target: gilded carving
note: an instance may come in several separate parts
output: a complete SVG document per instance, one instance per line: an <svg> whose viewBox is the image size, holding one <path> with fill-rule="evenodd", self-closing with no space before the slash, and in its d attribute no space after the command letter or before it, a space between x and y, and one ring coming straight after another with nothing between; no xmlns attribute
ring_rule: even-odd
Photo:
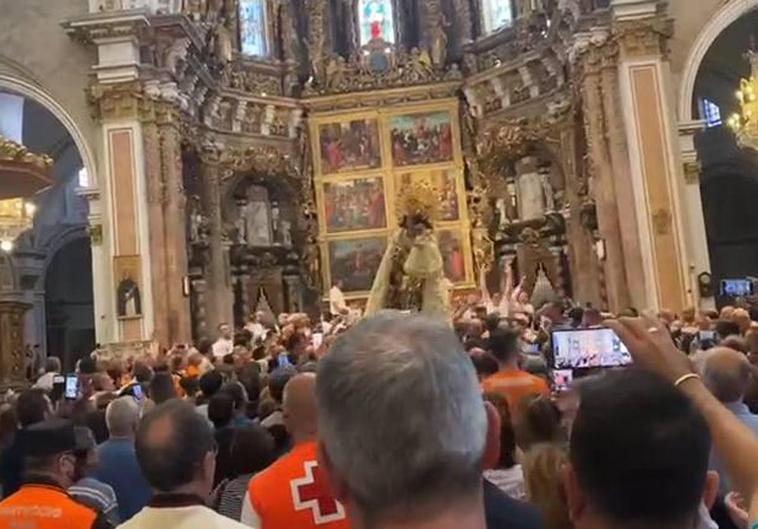
<svg viewBox="0 0 758 529"><path fill-rule="evenodd" d="M666 54L667 50L667 40L673 36L673 21L663 16L657 16L652 18L640 20L618 21L613 28L614 38L619 44L624 55L630 57L635 57Z"/></svg>
<svg viewBox="0 0 758 529"><path fill-rule="evenodd" d="M37 154L30 151L24 145L15 142L0 135L0 161L19 162L33 165L41 169L45 170L52 166L53 160L48 156L44 154Z"/></svg>

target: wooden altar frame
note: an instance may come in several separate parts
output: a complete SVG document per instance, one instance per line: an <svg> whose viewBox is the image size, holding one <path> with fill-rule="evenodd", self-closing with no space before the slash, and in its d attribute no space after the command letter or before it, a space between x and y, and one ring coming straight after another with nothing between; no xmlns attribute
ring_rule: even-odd
<svg viewBox="0 0 758 529"><path fill-rule="evenodd" d="M385 237L389 243L398 227L395 213L401 175L409 173L414 176L431 175L433 171L454 171L459 214L457 220L436 222L436 231L460 231L465 268L465 279L455 284L455 290L466 290L476 287L471 238L471 231L464 177L464 165L461 141L461 130L459 118L459 101L453 97L430 101L395 105L379 108L374 107L363 110L313 112L309 119L310 135L313 158L315 194L319 220L319 245L321 252L321 267L324 290L323 295L327 297L331 284L330 242ZM446 111L450 115L452 142L452 160L423 164L394 166L391 138L391 123L393 117ZM383 182L386 216L386 228L328 232L327 227L324 183L338 183L378 177ZM325 124L367 120L376 119L379 138L381 166L373 168L362 168L326 174L322 172L321 140L319 128ZM369 290L345 291L346 300L362 300L368 296Z"/></svg>

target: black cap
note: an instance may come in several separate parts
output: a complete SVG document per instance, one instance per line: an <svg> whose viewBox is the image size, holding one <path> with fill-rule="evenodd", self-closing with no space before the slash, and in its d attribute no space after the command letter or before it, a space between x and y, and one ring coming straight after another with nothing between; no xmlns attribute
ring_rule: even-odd
<svg viewBox="0 0 758 529"><path fill-rule="evenodd" d="M34 457L44 457L56 455L64 452L73 451L77 448L76 436L73 423L69 420L59 418L55 418L33 424L26 429L24 437L25 445L25 454Z"/></svg>

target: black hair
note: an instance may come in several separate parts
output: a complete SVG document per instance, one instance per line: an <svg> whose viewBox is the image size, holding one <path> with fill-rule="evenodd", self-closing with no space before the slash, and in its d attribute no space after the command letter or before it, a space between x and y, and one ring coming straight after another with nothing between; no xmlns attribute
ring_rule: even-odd
<svg viewBox="0 0 758 529"><path fill-rule="evenodd" d="M499 369L498 362L491 354L485 353L485 354L474 355L471 358L476 371L477 375L481 377L486 377L496 373Z"/></svg>
<svg viewBox="0 0 758 529"><path fill-rule="evenodd" d="M208 404L208 418L213 424L215 428L219 429L228 426L232 420L234 415L235 405L234 397L230 394L225 392L219 392L211 398Z"/></svg>
<svg viewBox="0 0 758 529"><path fill-rule="evenodd" d="M209 398L218 392L223 383L223 376L216 370L211 370L202 375L199 380L199 387L204 397Z"/></svg>
<svg viewBox="0 0 758 529"><path fill-rule="evenodd" d="M582 323L584 315L584 309L580 307L572 307L568 312L568 317L571 321L571 325L574 327L579 327Z"/></svg>
<svg viewBox="0 0 758 529"><path fill-rule="evenodd" d="M16 402L15 407L16 415L19 425L23 428L42 421L46 419L46 413L50 411L50 404L45 391L39 388L33 388L22 391Z"/></svg>
<svg viewBox="0 0 758 529"><path fill-rule="evenodd" d="M215 442L213 433L207 421L190 403L177 399L172 399L156 407L144 416L137 431L135 445L137 458L143 475L151 486L161 492L170 492L193 481L201 470L204 463L205 456L215 448ZM162 429L161 435L155 435L154 428Z"/></svg>
<svg viewBox="0 0 758 529"><path fill-rule="evenodd" d="M648 372L632 368L590 379L580 386L581 403L572 428L570 443L570 459L580 486L595 509L617 525L637 524L641 527L688 521L696 515L702 496L707 471L711 440L706 422L688 399L668 382Z"/></svg>
<svg viewBox="0 0 758 529"><path fill-rule="evenodd" d="M89 356L83 356L79 361L79 372L82 374L93 374L97 372L97 363L95 359Z"/></svg>
<svg viewBox="0 0 758 529"><path fill-rule="evenodd" d="M496 330L499 326L501 318L499 312L495 312L486 316L484 320L484 325L485 329L491 333Z"/></svg>
<svg viewBox="0 0 758 529"><path fill-rule="evenodd" d="M235 475L250 474L258 472L269 466L275 459L275 443L272 434L260 425L251 425L237 430L233 439L230 450L231 465Z"/></svg>
<svg viewBox="0 0 758 529"><path fill-rule="evenodd" d="M192 398L196 395L199 390L199 380L197 376L185 376L180 379L179 384L182 389L188 397Z"/></svg>
<svg viewBox="0 0 758 529"><path fill-rule="evenodd" d="M154 375L149 387L149 396L156 404L160 404L177 396L172 375L169 373L159 372Z"/></svg>
<svg viewBox="0 0 758 529"><path fill-rule="evenodd" d="M484 395L485 400L491 403L496 408L501 419L500 438L500 456L498 462L498 468L505 469L512 468L516 463L516 438L509 406L506 399L502 395L495 393L488 393Z"/></svg>
<svg viewBox="0 0 758 529"><path fill-rule="evenodd" d="M207 338L204 338L198 341L197 348L198 352L206 356L210 354L212 350L213 341Z"/></svg>
<svg viewBox="0 0 758 529"><path fill-rule="evenodd" d="M500 362L506 362L511 360L519 354L519 335L515 330L499 328L492 332L489 339L488 348L491 354Z"/></svg>

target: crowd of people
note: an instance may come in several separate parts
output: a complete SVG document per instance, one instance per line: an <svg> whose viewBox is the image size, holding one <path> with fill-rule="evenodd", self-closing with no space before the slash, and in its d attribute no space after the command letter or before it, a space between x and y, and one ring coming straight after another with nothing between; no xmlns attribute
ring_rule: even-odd
<svg viewBox="0 0 758 529"><path fill-rule="evenodd" d="M0 408L0 528L225 528L302 529L383 528L664 529L755 529L758 515L758 414L758 310L743 299L719 312L687 310L640 317L634 310L617 316L558 300L533 308L521 287L457 299L450 322L389 310L365 319L335 291L327 314L314 322L306 314L253 315L243 329L220 325L216 339L122 360L92 354L77 361L75 395L68 395L59 359L51 357L31 388L7 394ZM599 326L612 328L633 358L631 367L576 370L569 385L552 377L551 334L560 329L591 329Z"/></svg>

